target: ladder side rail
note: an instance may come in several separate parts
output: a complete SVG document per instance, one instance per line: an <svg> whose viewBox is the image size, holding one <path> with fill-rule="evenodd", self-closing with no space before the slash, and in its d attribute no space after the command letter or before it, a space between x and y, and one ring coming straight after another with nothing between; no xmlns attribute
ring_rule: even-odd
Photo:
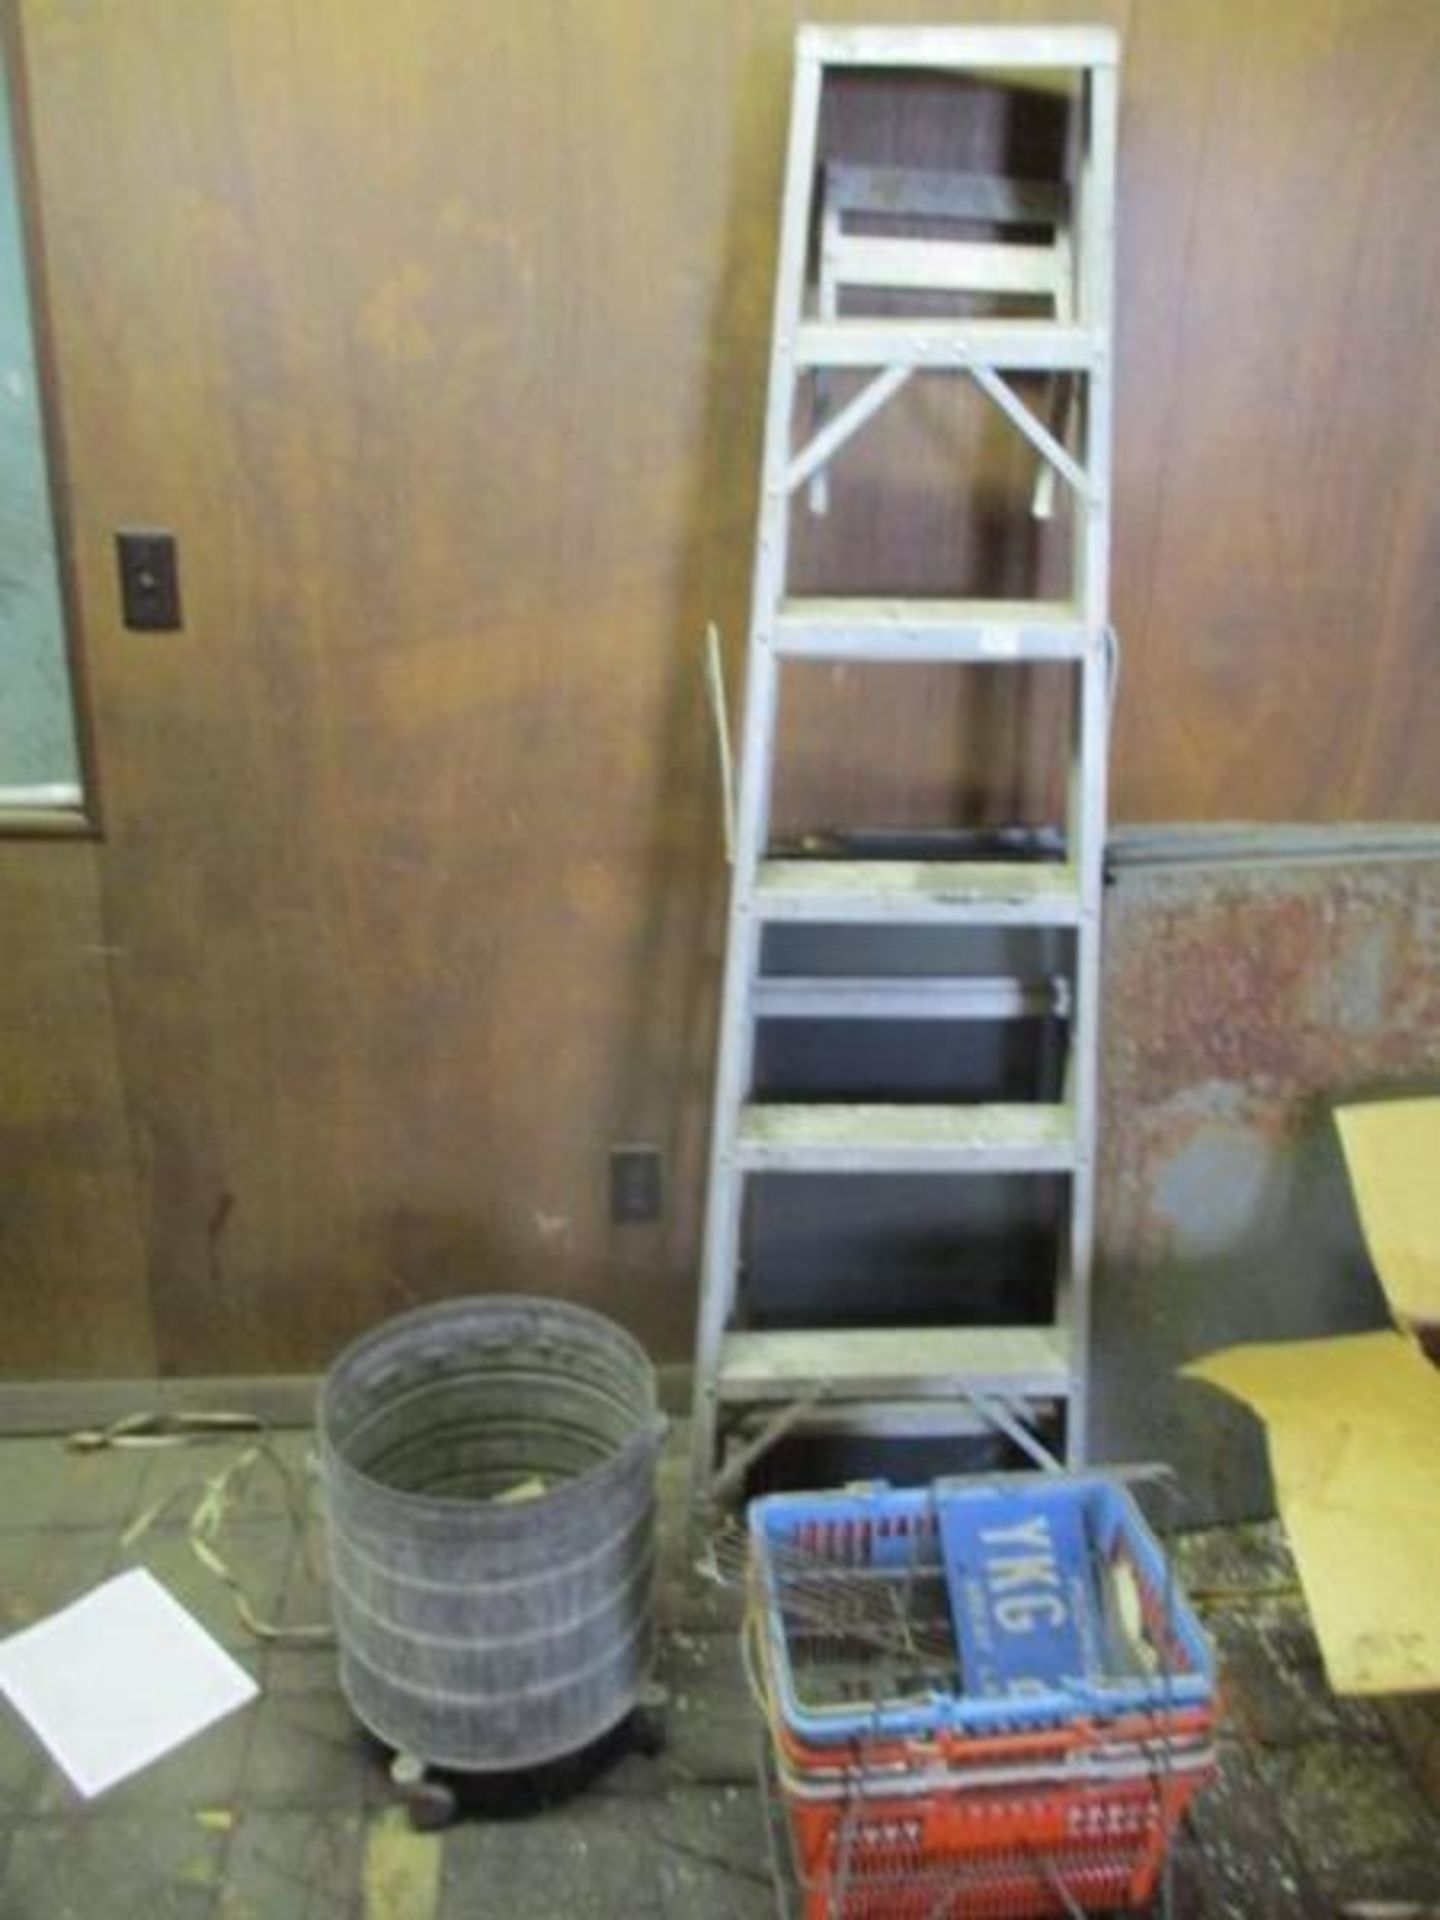
<svg viewBox="0 0 1440 1920"><path fill-rule="evenodd" d="M1072 1465L1083 1465L1087 1448L1091 1297L1094 1256L1101 966L1101 906L1106 818L1109 716L1108 651L1112 437L1113 292L1118 76L1113 67L1092 71L1086 82L1077 248L1077 292L1081 316L1101 335L1101 349L1088 381L1084 405L1090 496L1076 511L1076 587L1090 642L1081 668L1073 716L1071 834L1083 907L1077 943L1073 1097L1077 1150L1068 1226L1065 1298L1059 1304L1070 1330L1072 1390L1067 1427L1067 1452Z"/></svg>
<svg viewBox="0 0 1440 1920"><path fill-rule="evenodd" d="M826 167L823 177L820 242L817 278L817 313L821 320L834 320L839 318L840 285L837 273L837 249L841 235L841 205L834 187L833 169ZM811 379L812 424L817 431L823 429L831 411L833 376L817 372ZM829 512L829 473L823 468L811 478L808 491L808 507L812 515L819 517Z"/></svg>
<svg viewBox="0 0 1440 1920"><path fill-rule="evenodd" d="M754 1034L753 979L758 975L762 929L752 901L756 871L767 840L779 670L769 636L786 578L790 506L786 483L795 380L795 343L803 302L819 113L820 61L803 43L796 52L774 300L772 361L767 400L735 825L735 847L713 1101L694 1381L692 1452L692 1519L698 1526L708 1502L715 1457L717 1410L716 1380L723 1334L734 1304L740 1253L743 1178L737 1163L736 1140L741 1102L750 1078Z"/></svg>

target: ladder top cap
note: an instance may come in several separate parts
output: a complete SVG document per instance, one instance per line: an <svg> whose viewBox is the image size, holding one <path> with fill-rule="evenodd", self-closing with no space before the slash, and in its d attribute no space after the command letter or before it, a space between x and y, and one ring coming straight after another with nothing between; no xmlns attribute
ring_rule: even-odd
<svg viewBox="0 0 1440 1920"><path fill-rule="evenodd" d="M797 52L822 64L893 67L1083 69L1116 66L1121 55L1118 31L1106 25L1056 26L981 25L901 27L879 26L848 27L805 22L797 31Z"/></svg>

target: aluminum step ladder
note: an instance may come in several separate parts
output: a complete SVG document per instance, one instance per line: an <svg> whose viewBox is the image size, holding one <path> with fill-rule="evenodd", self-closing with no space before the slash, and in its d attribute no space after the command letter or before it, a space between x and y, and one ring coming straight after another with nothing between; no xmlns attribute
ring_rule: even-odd
<svg viewBox="0 0 1440 1920"><path fill-rule="evenodd" d="M819 1425L860 1433L962 1433L993 1425L1039 1458L1038 1428L1062 1414L1069 1460L1083 1457L1096 1135L1100 929L1112 651L1108 609L1112 301L1118 42L1106 27L809 27L798 31L783 203L750 640L732 841L733 877L717 1061L695 1375L691 1516L702 1527L766 1448L792 1428ZM770 817L780 677L805 662L1036 663L1064 662L1073 676L1068 777L1059 858L792 858L771 853ZM746 1189L757 1175L1062 1176L1066 1193L1053 1316L1044 1324L934 1326L763 1330L746 1325L741 1275ZM1050 514L1058 486L1073 494L1070 595L1056 602L791 596L788 581L792 514L827 511L830 463L916 376L938 374L972 382L1034 448L1040 476L1032 510ZM780 1018L955 1020L1034 1010L1037 992L1066 1019L1069 1047L1058 1099L974 1104L826 1104L755 1097L757 1023ZM1062 90L1070 99L1069 179L1049 183L860 165L818 151L823 96L855 69L963 76ZM766 931L796 922L836 927L1065 928L1073 960L1064 979L806 979L762 970ZM1037 412L1014 377L1046 376L1048 403Z"/></svg>

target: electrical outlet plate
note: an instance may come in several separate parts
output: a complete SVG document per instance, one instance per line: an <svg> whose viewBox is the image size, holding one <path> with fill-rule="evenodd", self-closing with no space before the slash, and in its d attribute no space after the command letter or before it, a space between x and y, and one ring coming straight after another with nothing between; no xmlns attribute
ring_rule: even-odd
<svg viewBox="0 0 1440 1920"><path fill-rule="evenodd" d="M614 1224L639 1224L659 1220L662 1209L662 1161L659 1147L647 1144L613 1145L610 1155L610 1217Z"/></svg>
<svg viewBox="0 0 1440 1920"><path fill-rule="evenodd" d="M166 530L131 529L118 531L115 537L124 625L131 631L179 631L182 621L175 536Z"/></svg>

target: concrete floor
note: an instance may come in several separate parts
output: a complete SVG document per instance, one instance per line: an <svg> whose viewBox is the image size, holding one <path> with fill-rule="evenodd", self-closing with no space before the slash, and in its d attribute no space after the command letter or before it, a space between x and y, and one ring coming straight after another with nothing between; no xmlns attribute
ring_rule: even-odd
<svg viewBox="0 0 1440 1920"><path fill-rule="evenodd" d="M166 1493L233 1458L234 1443L158 1453L75 1455L53 1440L0 1442L0 1633L24 1625L126 1565L149 1565L259 1679L259 1701L94 1804L83 1804L0 1705L0 1917L11 1920L469 1920L469 1916L626 1916L628 1920L741 1920L774 1914L762 1803L754 1780L755 1722L738 1668L730 1597L686 1586L676 1527L667 1525L661 1607L665 1674L674 1695L670 1745L658 1758L611 1747L560 1778L488 1794L443 1836L414 1835L393 1804L382 1757L356 1729L337 1690L331 1648L259 1648L238 1621L225 1590L193 1559L183 1529L190 1501L178 1500L128 1549L122 1532ZM1291 1594L1214 1613L1232 1707L1220 1776L1178 1847L1175 1911L1180 1920L1265 1920L1344 1913L1347 1904L1386 1899L1440 1905L1440 1818L1416 1792L1375 1710L1330 1699L1300 1600ZM293 1623L324 1618L325 1594L286 1510L279 1478L252 1483L226 1534L226 1551L259 1607ZM1187 1583L1228 1590L1285 1585L1293 1575L1273 1527L1192 1536L1183 1549ZM678 1435L662 1468L666 1518L678 1515L683 1483ZM308 1436L286 1433L275 1444L303 1474Z"/></svg>

